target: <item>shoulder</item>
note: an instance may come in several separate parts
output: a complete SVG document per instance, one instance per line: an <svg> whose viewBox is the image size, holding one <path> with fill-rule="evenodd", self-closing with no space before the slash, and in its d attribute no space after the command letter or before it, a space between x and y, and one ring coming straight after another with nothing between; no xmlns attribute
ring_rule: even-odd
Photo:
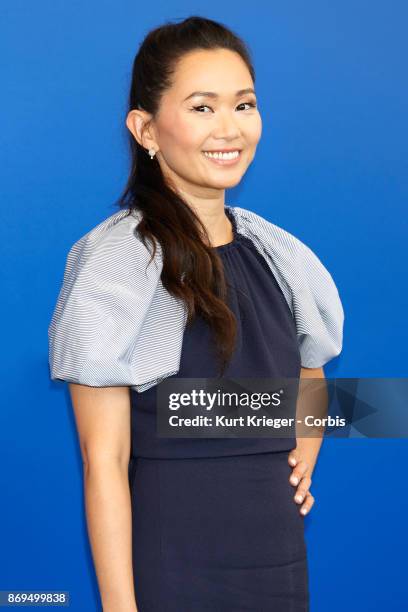
<svg viewBox="0 0 408 612"><path fill-rule="evenodd" d="M298 238L287 230L275 224L259 214L245 208L234 206L236 207L230 207L241 227L249 229L253 232L258 233L261 237L274 238L284 241L289 246L297 246L303 244Z"/></svg>
<svg viewBox="0 0 408 612"><path fill-rule="evenodd" d="M279 255L279 259L288 263L288 265L293 266L299 263L307 264L309 260L318 259L316 254L312 251L310 247L297 237L286 229L275 224L259 214L245 208L239 207L230 207L234 215L240 230L247 235L260 242L266 250L270 249L275 256Z"/></svg>
<svg viewBox="0 0 408 612"><path fill-rule="evenodd" d="M239 207L233 207L233 211L242 232L247 234L254 240L260 243L264 253L272 257L277 265L291 283L295 283L299 275L317 285L334 284L333 278L316 253L303 241L287 230L269 221L261 215L247 209Z"/></svg>
<svg viewBox="0 0 408 612"><path fill-rule="evenodd" d="M116 212L103 220L75 241L69 250L74 254L80 251L90 250L99 246L112 242L119 239L128 238L132 235L140 220L140 218L137 213L128 209L124 209Z"/></svg>
<svg viewBox="0 0 408 612"><path fill-rule="evenodd" d="M67 255L64 276L64 283L71 277L75 277L85 269L105 275L116 274L119 267L128 268L131 261L142 263L149 260L150 253L143 243L136 230L142 215L137 211L126 209L122 209L107 217L75 241L70 248Z"/></svg>

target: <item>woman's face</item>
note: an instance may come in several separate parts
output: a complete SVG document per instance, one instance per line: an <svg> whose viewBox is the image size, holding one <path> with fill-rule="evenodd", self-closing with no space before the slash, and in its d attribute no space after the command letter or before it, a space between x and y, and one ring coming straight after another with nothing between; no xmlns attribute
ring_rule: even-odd
<svg viewBox="0 0 408 612"><path fill-rule="evenodd" d="M164 174L168 176L184 191L196 194L209 194L237 185L253 160L262 129L261 117L257 108L253 81L246 65L237 53L223 49L194 51L184 56L177 65L172 87L163 94L159 110L153 122L153 130L158 160ZM227 149L233 152L227 159L211 159L204 152L220 152ZM206 95L193 92L211 92Z"/></svg>

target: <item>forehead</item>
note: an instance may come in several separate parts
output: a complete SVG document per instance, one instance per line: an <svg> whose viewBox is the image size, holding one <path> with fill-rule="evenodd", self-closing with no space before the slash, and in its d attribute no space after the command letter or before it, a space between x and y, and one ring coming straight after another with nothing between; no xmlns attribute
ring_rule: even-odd
<svg viewBox="0 0 408 612"><path fill-rule="evenodd" d="M181 96L185 97L194 91L213 91L221 95L232 95L238 90L253 86L253 82L248 68L240 55L232 51L224 49L214 50L197 50L184 55L177 64L172 81L172 88L168 91L169 95Z"/></svg>

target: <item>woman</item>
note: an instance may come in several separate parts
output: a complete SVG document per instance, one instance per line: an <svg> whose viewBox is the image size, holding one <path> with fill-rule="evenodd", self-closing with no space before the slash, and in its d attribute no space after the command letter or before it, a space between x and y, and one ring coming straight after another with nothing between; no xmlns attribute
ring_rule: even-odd
<svg viewBox="0 0 408 612"><path fill-rule="evenodd" d="M320 443L314 438L164 438L156 436L156 395L158 382L170 377L324 377L322 366L341 351L343 312L338 292L329 273L309 248L289 233L247 209L225 205L225 190L238 184L253 159L261 134L261 121L254 89L255 75L246 46L232 31L211 20L193 16L178 24L167 24L148 33L135 58L126 124L130 133L132 165L128 183L119 203L121 208L76 242L68 255L63 284L49 330L51 378L68 380L83 457L87 523L104 612L308 611L308 576L303 517L312 508L311 479Z"/></svg>

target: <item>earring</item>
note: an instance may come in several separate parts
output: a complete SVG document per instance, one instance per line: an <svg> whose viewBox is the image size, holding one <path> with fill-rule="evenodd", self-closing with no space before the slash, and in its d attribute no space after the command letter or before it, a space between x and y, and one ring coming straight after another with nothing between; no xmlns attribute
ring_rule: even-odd
<svg viewBox="0 0 408 612"><path fill-rule="evenodd" d="M151 148L150 148L148 152L151 158L152 160L156 152L155 149Z"/></svg>

